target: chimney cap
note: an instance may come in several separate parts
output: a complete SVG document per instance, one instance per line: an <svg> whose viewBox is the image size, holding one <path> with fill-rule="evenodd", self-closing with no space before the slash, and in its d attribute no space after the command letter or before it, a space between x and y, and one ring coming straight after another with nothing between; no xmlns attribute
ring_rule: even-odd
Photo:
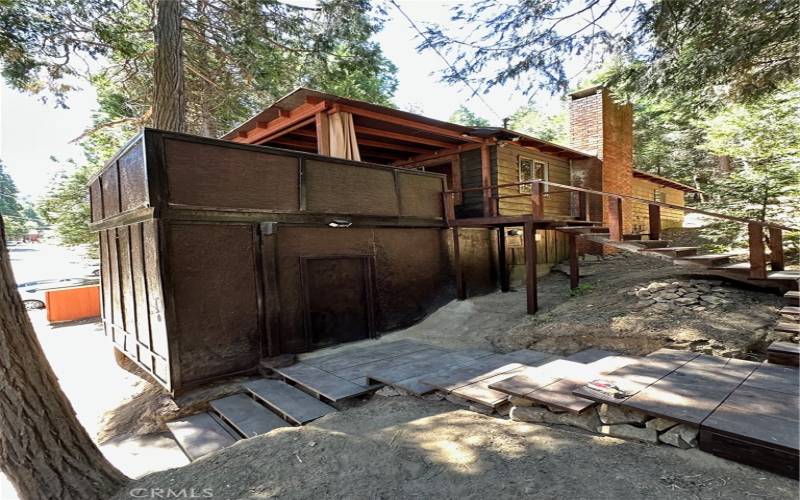
<svg viewBox="0 0 800 500"><path fill-rule="evenodd" d="M602 91L606 88L604 84L600 84L584 88L568 93L568 94L573 100L589 96L598 93Z"/></svg>

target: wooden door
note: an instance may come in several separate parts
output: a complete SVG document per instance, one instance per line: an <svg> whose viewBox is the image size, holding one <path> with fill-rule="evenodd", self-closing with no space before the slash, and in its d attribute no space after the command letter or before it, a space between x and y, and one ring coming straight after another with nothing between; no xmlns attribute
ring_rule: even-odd
<svg viewBox="0 0 800 500"><path fill-rule="evenodd" d="M301 267L301 276L304 292L304 308L306 339L309 350L341 343L365 339L374 336L373 299L373 269L372 258L368 256L327 256L302 258Z"/></svg>

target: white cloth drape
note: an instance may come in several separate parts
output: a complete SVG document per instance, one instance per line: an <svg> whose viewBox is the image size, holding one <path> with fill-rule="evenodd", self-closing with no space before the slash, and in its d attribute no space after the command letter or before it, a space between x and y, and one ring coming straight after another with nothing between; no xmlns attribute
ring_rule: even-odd
<svg viewBox="0 0 800 500"><path fill-rule="evenodd" d="M351 113L343 112L337 112L330 115L329 129L330 139L330 156L340 158L359 161L361 160L355 132L353 118Z"/></svg>

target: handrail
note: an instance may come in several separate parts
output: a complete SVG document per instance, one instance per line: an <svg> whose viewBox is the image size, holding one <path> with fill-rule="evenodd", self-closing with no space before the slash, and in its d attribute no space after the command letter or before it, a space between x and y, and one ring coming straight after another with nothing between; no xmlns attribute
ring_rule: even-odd
<svg viewBox="0 0 800 500"><path fill-rule="evenodd" d="M587 193L620 200L625 199L665 208L681 210L685 212L696 213L722 219L743 223L759 225L765 227L785 230L790 231L798 231L798 229L764 221L759 221L712 212L700 209L651 200L635 196L594 190L576 186L572 186L541 180L532 180L515 183L511 183L482 187L447 190L443 192L446 195L468 192L480 191L525 185L547 185L564 189L570 191ZM528 193L523 196L530 196Z"/></svg>

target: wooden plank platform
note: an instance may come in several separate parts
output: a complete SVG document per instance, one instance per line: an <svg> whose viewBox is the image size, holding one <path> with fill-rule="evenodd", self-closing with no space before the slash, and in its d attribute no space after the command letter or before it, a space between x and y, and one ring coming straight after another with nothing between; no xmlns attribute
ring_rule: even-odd
<svg viewBox="0 0 800 500"><path fill-rule="evenodd" d="M785 306L779 310L780 315L796 316L800 316L800 307L796 306Z"/></svg>
<svg viewBox="0 0 800 500"><path fill-rule="evenodd" d="M750 376L742 385L743 387L757 389L767 390L786 394L796 396L800 395L800 384L797 383L800 376L797 369L789 367L778 365L762 363Z"/></svg>
<svg viewBox="0 0 800 500"><path fill-rule="evenodd" d="M302 363L308 364L329 372L333 372L368 363L396 357L431 348L431 346L426 344L405 339L396 341L380 343L371 345L356 346L326 355L301 360Z"/></svg>
<svg viewBox="0 0 800 500"><path fill-rule="evenodd" d="M455 364L464 365L469 363L474 360L466 356L462 356L456 352L451 352L442 354L435 354L425 359L410 362L394 366L377 367L368 373L367 378L370 382L390 385L426 373L432 373L441 370L442 366L447 366Z"/></svg>
<svg viewBox="0 0 800 500"><path fill-rule="evenodd" d="M507 402L507 395L504 393L491 388L492 384L499 381L513 376L523 370L523 365L506 372L497 374L455 389L450 393L461 398L484 406L488 408L496 408L501 404Z"/></svg>
<svg viewBox="0 0 800 500"><path fill-rule="evenodd" d="M519 363L510 362L501 355L481 359L469 364L440 372L430 374L422 379L423 382L437 389L447 393L451 392L459 388L499 374L508 372L525 366Z"/></svg>
<svg viewBox="0 0 800 500"><path fill-rule="evenodd" d="M782 342L773 342L768 348L768 359L769 363L778 364L797 367L800 366L800 345L790 342Z"/></svg>
<svg viewBox="0 0 800 500"><path fill-rule="evenodd" d="M792 322L780 321L773 329L776 331L791 333L800 333L800 323L796 322Z"/></svg>
<svg viewBox="0 0 800 500"><path fill-rule="evenodd" d="M244 394L237 394L208 402L211 408L219 414L222 419L242 435L246 437L251 437L266 433L276 428L288 426L287 422L250 397Z"/></svg>
<svg viewBox="0 0 800 500"><path fill-rule="evenodd" d="M366 387L370 385L368 378L369 372L382 368L387 368L424 360L431 359L446 354L447 351L430 347L406 354L371 361L366 363L353 365L346 368L341 369L331 372L337 376L349 380L357 385L361 385Z"/></svg>
<svg viewBox="0 0 800 500"><path fill-rule="evenodd" d="M226 429L223 424L207 413L201 413L166 423L167 427L172 433L180 447L191 461L235 443L238 439L234 431Z"/></svg>
<svg viewBox="0 0 800 500"><path fill-rule="evenodd" d="M301 362L287 367L273 369L279 375L303 387L318 396L334 402L364 394L373 389L367 386L362 386L306 363Z"/></svg>
<svg viewBox="0 0 800 500"><path fill-rule="evenodd" d="M263 379L244 383L243 387L264 404L291 422L301 425L336 411L336 409L326 404L298 389L278 380Z"/></svg>

